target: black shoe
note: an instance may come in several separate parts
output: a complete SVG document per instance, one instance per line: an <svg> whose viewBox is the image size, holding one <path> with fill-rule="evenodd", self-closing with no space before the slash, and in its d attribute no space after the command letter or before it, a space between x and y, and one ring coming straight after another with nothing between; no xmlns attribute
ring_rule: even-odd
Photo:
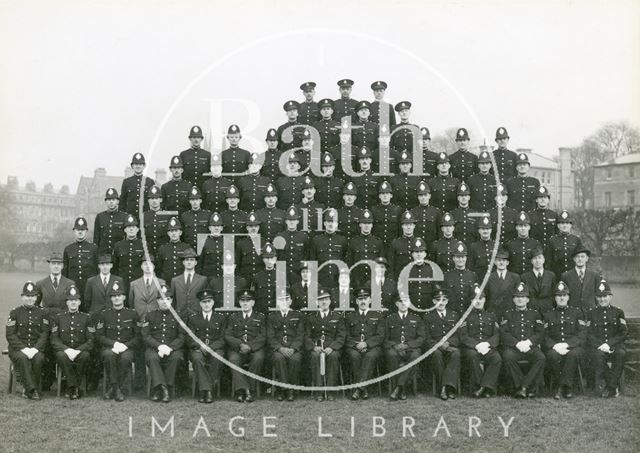
<svg viewBox="0 0 640 453"><path fill-rule="evenodd" d="M485 387L484 395L483 393L484 398L491 398L493 396L493 392L490 390L486 388Z"/></svg>
<svg viewBox="0 0 640 453"><path fill-rule="evenodd" d="M479 398L483 396L485 392L485 387L482 387L482 386L472 393L475 398Z"/></svg>
<svg viewBox="0 0 640 453"><path fill-rule="evenodd" d="M275 393L277 393L276 397L277 401L283 401L284 399L284 390L279 390Z"/></svg>
<svg viewBox="0 0 640 453"><path fill-rule="evenodd" d="M213 399L211 391L207 390L208 391L205 391L204 403L209 404L213 402Z"/></svg>
<svg viewBox="0 0 640 453"><path fill-rule="evenodd" d="M71 397L71 391L70 389L66 389L64 393L64 397L68 399L72 398Z"/></svg>
<svg viewBox="0 0 640 453"><path fill-rule="evenodd" d="M295 394L294 390L289 389L287 393L287 401L291 402L295 400Z"/></svg>
<svg viewBox="0 0 640 453"><path fill-rule="evenodd" d="M205 403L206 391L205 392L204 390L199 392L200 394L200 396L198 400L199 403Z"/></svg>
<svg viewBox="0 0 640 453"><path fill-rule="evenodd" d="M405 390L403 386L400 387L400 392L399 399L403 401L405 401L407 399L407 395Z"/></svg>
<svg viewBox="0 0 640 453"><path fill-rule="evenodd" d="M327 397L328 402L329 401L333 401L335 400L335 396L330 392Z"/></svg>
<svg viewBox="0 0 640 453"><path fill-rule="evenodd" d="M400 388L397 386L396 386L391 393L389 397L392 401L396 401L398 399L400 392Z"/></svg>
<svg viewBox="0 0 640 453"><path fill-rule="evenodd" d="M110 386L104 393L103 395L103 399L108 400L109 400L113 399L114 395L114 386Z"/></svg>
<svg viewBox="0 0 640 453"><path fill-rule="evenodd" d="M444 401L448 400L449 397L448 396L446 389L447 388L443 386L440 393L440 398Z"/></svg>
<svg viewBox="0 0 640 453"><path fill-rule="evenodd" d="M536 396L536 391L534 390L528 390L527 395L528 398L535 398Z"/></svg>
<svg viewBox="0 0 640 453"><path fill-rule="evenodd" d="M114 400L117 402L121 402L125 400L124 394L118 386L115 387Z"/></svg>
<svg viewBox="0 0 640 453"><path fill-rule="evenodd" d="M453 388L449 387L451 388L447 391L448 398L452 400L454 400L456 397L456 392Z"/></svg>
<svg viewBox="0 0 640 453"><path fill-rule="evenodd" d="M352 394L351 399L355 401L360 399L360 389L355 389L355 390Z"/></svg>
<svg viewBox="0 0 640 453"><path fill-rule="evenodd" d="M604 388L602 391L600 396L603 398L609 398L611 396L609 388Z"/></svg>
<svg viewBox="0 0 640 453"><path fill-rule="evenodd" d="M517 398L527 399L527 391L526 387L521 387L517 392L516 390L515 397Z"/></svg>
<svg viewBox="0 0 640 453"><path fill-rule="evenodd" d="M74 387L71 392L70 397L71 400L76 400L80 398L79 390L78 387Z"/></svg>
<svg viewBox="0 0 640 453"><path fill-rule="evenodd" d="M369 396L366 388L365 388L361 390L361 399L363 400L367 400Z"/></svg>
<svg viewBox="0 0 640 453"><path fill-rule="evenodd" d="M325 399L325 397L323 393L318 393L316 396L316 401L319 402L323 402Z"/></svg>
<svg viewBox="0 0 640 453"><path fill-rule="evenodd" d="M170 394L168 389L167 386L162 385L161 387L162 397L161 401L164 403L169 403L171 400Z"/></svg>
<svg viewBox="0 0 640 453"><path fill-rule="evenodd" d="M572 389L567 387L566 389L565 387L564 397L567 399L572 399L574 395L573 396Z"/></svg>
<svg viewBox="0 0 640 453"><path fill-rule="evenodd" d="M151 390L150 398L152 402L159 402L161 398L160 395L160 389L161 388L157 387Z"/></svg>
<svg viewBox="0 0 640 453"><path fill-rule="evenodd" d="M248 389L246 392L245 402L250 403L255 401L254 397L252 395Z"/></svg>
<svg viewBox="0 0 640 453"><path fill-rule="evenodd" d="M562 390L559 386L553 397L556 400L560 400L562 396Z"/></svg>
<svg viewBox="0 0 640 453"><path fill-rule="evenodd" d="M40 400L41 398L41 396L38 390L36 389L34 389L31 393L29 397L30 399L35 400Z"/></svg>
<svg viewBox="0 0 640 453"><path fill-rule="evenodd" d="M245 392L243 391L240 391L236 392L236 398L238 402L243 403L245 400Z"/></svg>

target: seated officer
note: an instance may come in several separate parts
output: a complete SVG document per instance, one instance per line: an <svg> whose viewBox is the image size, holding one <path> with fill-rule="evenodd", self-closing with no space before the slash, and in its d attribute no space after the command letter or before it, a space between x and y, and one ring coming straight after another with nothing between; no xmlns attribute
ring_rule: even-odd
<svg viewBox="0 0 640 453"><path fill-rule="evenodd" d="M473 309L469 314L460 329L460 338L463 346L462 355L470 370L471 388L475 389L472 395L477 398L482 397L490 397L495 393L502 362L501 356L497 350L500 337L499 326L496 315L492 312L483 310L486 299L484 291L476 284L474 288L474 296L472 300ZM480 364L484 365L484 370Z"/></svg>
<svg viewBox="0 0 640 453"><path fill-rule="evenodd" d="M204 289L198 293L201 311L191 313L187 321L188 327L192 330L193 334L219 356L224 357L226 317L223 313L214 311L214 294L212 290ZM186 341L190 351L190 356L200 393L199 402L208 404L213 402L212 391L213 386L219 386L222 369L222 363L197 342L189 336Z"/></svg>
<svg viewBox="0 0 640 453"><path fill-rule="evenodd" d="M72 400L80 398L79 385L85 372L93 345L95 330L91 323L91 315L79 311L80 301L80 293L78 288L73 285L67 289L66 297L67 311L61 312L53 316L51 328L51 342L57 362L62 369L67 381L67 389L65 396Z"/></svg>
<svg viewBox="0 0 640 453"><path fill-rule="evenodd" d="M382 353L381 346L384 339L384 326L382 312L370 310L371 300L370 289L362 288L357 291L356 299L358 310L346 314L345 321L347 334L345 348L351 368L353 379L355 383L367 381L372 377L378 359ZM367 386L355 389L351 397L352 400L367 399L368 395Z"/></svg>
<svg viewBox="0 0 640 453"><path fill-rule="evenodd" d="M49 334L49 322L45 310L34 305L37 299L38 293L35 282L28 281L24 284L21 296L22 305L11 310L6 326L6 336L8 344L9 356L20 376L23 387L23 397L35 400L40 400L39 386L44 359L44 354Z"/></svg>
<svg viewBox="0 0 640 453"><path fill-rule="evenodd" d="M561 281L555 286L555 298L556 306L544 314L544 322L546 330L546 336L545 345L547 349L546 357L552 369L557 387L554 399L560 399L563 393L565 398L572 398L572 391L576 369L584 354L583 348L586 337L586 322L581 309L567 305L570 297L569 290L565 283Z"/></svg>
<svg viewBox="0 0 640 453"><path fill-rule="evenodd" d="M539 348L544 336L544 326L540 314L536 311L527 307L529 300L529 292L526 284L520 282L513 292L513 300L515 307L506 311L501 321L501 342L503 349L502 357L505 368L511 377L515 390L515 398L535 397L535 393L531 387L536 385L543 374L545 363L545 356ZM521 360L526 360L531 364L528 372L525 376L517 362Z"/></svg>
<svg viewBox="0 0 640 453"><path fill-rule="evenodd" d="M596 389L600 389L604 383L605 387L601 394L602 397L616 397L625 362L626 352L624 343L628 333L625 315L621 309L611 305L612 293L610 286L606 281L602 280L597 286L595 295L599 306L590 311L588 322L588 342L590 346L595 376ZM607 362L611 362L611 368L607 367Z"/></svg>
<svg viewBox="0 0 640 453"><path fill-rule="evenodd" d="M254 310L255 298L252 290L244 289L239 294L240 312L235 312L229 317L225 333L225 340L229 348L228 360L239 368L248 363L248 371L255 374L260 374L264 360L264 349L266 341L266 322L265 315ZM247 378L244 373L232 369L233 384L238 402L253 402L256 384L255 380Z"/></svg>
<svg viewBox="0 0 640 453"><path fill-rule="evenodd" d="M397 311L389 314L385 320L384 346L386 367L389 372L393 371L419 358L425 339L425 326L423 320L415 313L409 311L411 303L407 296L396 295L394 298ZM405 386L407 382L412 382L414 378L418 364L416 364L394 378L396 382L390 396L390 400L407 400Z"/></svg>
<svg viewBox="0 0 640 453"><path fill-rule="evenodd" d="M300 367L302 360L302 351L304 336L304 327L301 313L290 309L293 300L287 289L283 289L276 299L277 309L269 312L267 320L267 343L272 355L273 368L276 372L276 379L280 382L297 385L300 383ZM287 388L287 401L294 401L295 395L293 390ZM277 389L277 400L281 402L284 398L284 390Z"/></svg>
<svg viewBox="0 0 640 453"><path fill-rule="evenodd" d="M184 343L184 332L173 315L169 310L172 302L172 298L169 287L165 284L161 284L158 299L158 310L148 313L145 320L142 324L142 337L146 346L145 359L150 375L150 399L155 402L161 401L167 403L171 401L169 387L174 387L176 372L183 358L182 348Z"/></svg>
<svg viewBox="0 0 640 453"><path fill-rule="evenodd" d="M460 374L460 359L459 340L456 332L447 339L429 356L430 362L436 382L440 389L440 396L441 400L455 399L457 386ZM425 315L426 335L425 348L430 349L440 342L452 329L459 317L455 311L446 309L448 298L446 289L437 285L435 286L432 298L435 308Z"/></svg>
<svg viewBox="0 0 640 453"><path fill-rule="evenodd" d="M124 396L122 392L122 388L126 379L135 355L135 350L139 342L141 325L138 313L133 309L123 307L126 298L124 288L116 281L109 289L109 294L113 307L105 309L98 314L96 325L96 339L102 350L101 355L106 366L108 383L103 399L114 399L118 402L124 401Z"/></svg>
<svg viewBox="0 0 640 453"><path fill-rule="evenodd" d="M344 320L341 314L335 311L330 311L331 297L327 290L321 288L318 293L317 300L319 311L308 315L305 321L305 349L310 351L310 358L313 386L337 386L340 367L340 352L345 343L346 335ZM319 393L316 397L317 401L324 401L325 395ZM326 397L330 402L334 397L330 392Z"/></svg>

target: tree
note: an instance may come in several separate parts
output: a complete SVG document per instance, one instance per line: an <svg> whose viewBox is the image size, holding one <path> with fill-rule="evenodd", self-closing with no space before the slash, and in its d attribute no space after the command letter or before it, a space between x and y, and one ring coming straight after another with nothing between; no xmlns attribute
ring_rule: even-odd
<svg viewBox="0 0 640 453"><path fill-rule="evenodd" d="M611 255L611 251L607 249L610 242L610 236L624 225L628 214L628 210L601 210L588 209L584 210L579 210L574 213L574 225L576 230L576 234L581 237L584 245L596 256L602 256L604 251Z"/></svg>
<svg viewBox="0 0 640 453"><path fill-rule="evenodd" d="M15 234L16 217L11 207L11 194L7 186L0 186L0 255L2 258L0 264L6 260L13 268L15 261L15 255L18 244Z"/></svg>
<svg viewBox="0 0 640 453"><path fill-rule="evenodd" d="M444 134L434 136L431 141L431 147L433 151L438 152L444 152L449 155L456 151L458 147L455 140L456 136L457 128L449 128L445 130Z"/></svg>

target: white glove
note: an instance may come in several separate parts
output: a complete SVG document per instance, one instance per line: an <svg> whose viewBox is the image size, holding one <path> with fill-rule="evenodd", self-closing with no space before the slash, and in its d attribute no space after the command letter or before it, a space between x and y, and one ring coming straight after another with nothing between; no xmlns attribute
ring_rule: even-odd
<svg viewBox="0 0 640 453"><path fill-rule="evenodd" d="M159 346L158 347L158 353L160 357L168 356L171 352L172 351L171 348L164 344L163 344Z"/></svg>
<svg viewBox="0 0 640 453"><path fill-rule="evenodd" d="M525 341L520 341L516 344L516 348L521 352L527 352L526 345Z"/></svg>
<svg viewBox="0 0 640 453"><path fill-rule="evenodd" d="M476 349L481 355L485 355L489 352L490 348L490 344L487 342L481 342L476 345Z"/></svg>
<svg viewBox="0 0 640 453"><path fill-rule="evenodd" d="M37 349L33 348L26 347L20 350L29 360L31 360L37 351ZM35 352L32 351L36 350L35 351Z"/></svg>
<svg viewBox="0 0 640 453"><path fill-rule="evenodd" d="M68 348L64 350L64 352L71 361L74 361L76 357L80 354L80 351L75 349L69 348Z"/></svg>
<svg viewBox="0 0 640 453"><path fill-rule="evenodd" d="M113 346L112 350L114 353L119 354L127 350L128 349L126 345L120 342L116 341Z"/></svg>
<svg viewBox="0 0 640 453"><path fill-rule="evenodd" d="M557 343L553 345L553 350L559 354L562 355L566 355L568 352L568 347L567 343Z"/></svg>
<svg viewBox="0 0 640 453"><path fill-rule="evenodd" d="M598 348L599 350L606 353L610 353L611 352L610 347L608 344L609 343L604 343L599 347Z"/></svg>
<svg viewBox="0 0 640 453"><path fill-rule="evenodd" d="M531 341L532 340L526 340L522 343L524 343L525 348L522 352L526 353L530 351L533 344Z"/></svg>
<svg viewBox="0 0 640 453"><path fill-rule="evenodd" d="M33 357L40 351L36 348L30 348L31 352L31 354L29 358L29 359L33 359Z"/></svg>

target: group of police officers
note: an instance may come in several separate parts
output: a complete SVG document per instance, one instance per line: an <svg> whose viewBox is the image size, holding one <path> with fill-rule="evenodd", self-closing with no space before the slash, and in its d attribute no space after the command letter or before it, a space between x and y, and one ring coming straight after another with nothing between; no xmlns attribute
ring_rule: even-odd
<svg viewBox="0 0 640 453"><path fill-rule="evenodd" d="M350 98L353 80L339 80L340 99L314 101L316 83L302 83L304 102L287 101L283 106L288 122L267 132L265 153L252 153L240 147L242 136L238 124L227 130L228 149L213 154L201 147L204 137L201 127L193 126L189 134L190 148L170 159L171 180L160 186L144 174L146 163L141 152L132 157L133 175L105 193L106 209L95 217L92 242L88 242L88 220L79 216L72 225L76 241L48 257L50 275L37 282L25 282L20 306L11 311L6 330L10 356L24 388L23 396L35 400L50 386L56 363L70 399L80 398L84 378L95 384L103 371L104 399L124 400L128 382L146 379L151 400L167 402L188 377L187 359L193 364L193 385L201 403L210 403L223 378L222 356L232 363L231 394L241 403L256 399L258 383L241 372L269 375L284 384L310 383L317 387L356 383L351 399L368 399L368 379L414 362L428 350L427 368L417 363L390 378L390 400L406 400L408 387L431 372L434 391L445 401L461 393L461 373L475 398L496 395L501 374L516 398L534 398L548 367L554 398L572 398L577 375L584 373L602 397L617 396L624 365L627 329L623 311L613 305L610 285L587 265L590 253L572 231L571 214L548 209L551 193L530 175L528 155L508 150L509 134L503 126L496 129L497 150L475 154L469 150L470 136L464 127L456 132L457 151L450 155L430 150L430 130L410 123L411 103L405 100L393 106L384 101L386 82L373 82L374 103ZM274 390L277 399L293 401L297 393L287 386ZM318 401L335 399L333 392L315 392ZM279 284L283 262L287 285Z"/></svg>

